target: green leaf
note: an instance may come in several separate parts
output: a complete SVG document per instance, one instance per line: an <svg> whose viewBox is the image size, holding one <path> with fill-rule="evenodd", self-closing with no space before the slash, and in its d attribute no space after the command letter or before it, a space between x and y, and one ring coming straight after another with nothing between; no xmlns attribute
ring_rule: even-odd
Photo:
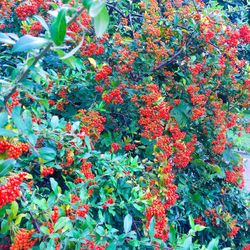
<svg viewBox="0 0 250 250"><path fill-rule="evenodd" d="M190 250L192 245L192 237L191 236L187 238L184 242L182 246L182 250Z"/></svg>
<svg viewBox="0 0 250 250"><path fill-rule="evenodd" d="M52 190L53 190L56 195L58 194L58 183L53 179L55 178L50 178L50 182Z"/></svg>
<svg viewBox="0 0 250 250"><path fill-rule="evenodd" d="M49 28L46 22L43 17L36 15L33 16L33 17L38 20L43 27L48 31L49 31Z"/></svg>
<svg viewBox="0 0 250 250"><path fill-rule="evenodd" d="M6 234L8 232L9 228L8 221L7 220L3 220L1 223L1 229L0 233L2 234Z"/></svg>
<svg viewBox="0 0 250 250"><path fill-rule="evenodd" d="M91 151L90 139L89 136L85 136L85 138L84 139L88 149L88 151Z"/></svg>
<svg viewBox="0 0 250 250"><path fill-rule="evenodd" d="M127 214L124 219L124 231L126 234L131 230L133 219L131 215L129 214Z"/></svg>
<svg viewBox="0 0 250 250"><path fill-rule="evenodd" d="M53 129L57 128L59 124L59 120L58 116L52 116L51 121L51 126Z"/></svg>
<svg viewBox="0 0 250 250"><path fill-rule="evenodd" d="M25 110L22 115L23 116L23 120L26 128L26 130L31 131L32 129L32 119L31 112L29 110Z"/></svg>
<svg viewBox="0 0 250 250"><path fill-rule="evenodd" d="M4 112L0 113L0 128L4 127L7 123L8 121L8 116L7 112Z"/></svg>
<svg viewBox="0 0 250 250"><path fill-rule="evenodd" d="M11 210L13 218L15 218L18 212L19 207L17 202L15 201L11 203Z"/></svg>
<svg viewBox="0 0 250 250"><path fill-rule="evenodd" d="M67 217L63 217L59 218L54 227L54 230L57 231L65 226L69 223L70 223L70 219Z"/></svg>
<svg viewBox="0 0 250 250"><path fill-rule="evenodd" d="M171 245L174 245L176 242L176 231L173 224L172 226L171 224L169 232L169 241Z"/></svg>
<svg viewBox="0 0 250 250"><path fill-rule="evenodd" d="M17 162L13 159L9 159L5 160L0 160L0 177L6 176L13 168L16 163Z"/></svg>
<svg viewBox="0 0 250 250"><path fill-rule="evenodd" d="M98 1L94 2L91 6L89 10L89 13L90 17L96 17L102 10L105 6L106 1Z"/></svg>
<svg viewBox="0 0 250 250"><path fill-rule="evenodd" d="M218 248L219 239L217 237L216 239L212 239L209 243L209 244L206 249L207 250L217 250Z"/></svg>
<svg viewBox="0 0 250 250"><path fill-rule="evenodd" d="M6 129L2 128L0 128L0 136L14 137L18 135L17 134L11 130Z"/></svg>
<svg viewBox="0 0 250 250"><path fill-rule="evenodd" d="M190 215L189 216L189 222L191 229L194 229L195 224L194 221L193 217Z"/></svg>
<svg viewBox="0 0 250 250"><path fill-rule="evenodd" d="M154 238L155 230L155 224L156 222L154 217L152 217L151 221L150 219L149 230L148 228L150 238L153 239Z"/></svg>
<svg viewBox="0 0 250 250"><path fill-rule="evenodd" d="M47 147L43 147L43 148L38 149L38 152L40 156L44 161L44 163L49 162L54 160L56 156L56 151L52 148Z"/></svg>
<svg viewBox="0 0 250 250"><path fill-rule="evenodd" d="M15 224L15 225L19 225L20 224L23 217L26 217L26 214L22 213L20 214L16 217Z"/></svg>
<svg viewBox="0 0 250 250"><path fill-rule="evenodd" d="M66 33L67 26L66 19L66 11L65 9L61 9L58 14L54 22L52 23L51 28L51 36L54 43L58 46L62 44L64 40Z"/></svg>
<svg viewBox="0 0 250 250"><path fill-rule="evenodd" d="M17 41L13 47L13 51L16 52L25 52L34 49L38 49L44 46L50 42L47 39L39 37L35 37L30 35L26 35L17 40Z"/></svg>
<svg viewBox="0 0 250 250"><path fill-rule="evenodd" d="M108 28L109 20L109 15L106 7L104 7L99 14L95 17L94 18L94 26L95 32L97 37L101 37L107 29Z"/></svg>
<svg viewBox="0 0 250 250"><path fill-rule="evenodd" d="M0 32L0 43L13 44L15 44L15 40L14 42L7 34Z"/></svg>
<svg viewBox="0 0 250 250"><path fill-rule="evenodd" d="M47 227L43 226L42 227L41 225L40 230L43 234L49 235L50 233L49 229Z"/></svg>
<svg viewBox="0 0 250 250"><path fill-rule="evenodd" d="M20 131L24 132L26 131L26 127L24 122L21 116L21 107L19 106L15 106L12 111L12 118L15 125Z"/></svg>

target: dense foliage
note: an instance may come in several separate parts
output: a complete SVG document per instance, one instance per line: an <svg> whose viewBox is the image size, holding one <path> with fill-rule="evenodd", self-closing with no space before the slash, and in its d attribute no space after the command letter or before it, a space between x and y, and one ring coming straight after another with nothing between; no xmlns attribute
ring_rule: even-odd
<svg viewBox="0 0 250 250"><path fill-rule="evenodd" d="M51 1L40 0L18 1L2 0L0 4L1 79L0 118L0 249L229 249L249 249L249 194L244 192L243 163L239 155L233 151L233 143L228 137L228 132L237 133L244 130L249 134L249 124L241 124L242 113L249 107L249 62L243 59L250 44L250 29L244 19L234 24L216 4L205 4L199 0L187 1L178 0L118 1Z"/></svg>

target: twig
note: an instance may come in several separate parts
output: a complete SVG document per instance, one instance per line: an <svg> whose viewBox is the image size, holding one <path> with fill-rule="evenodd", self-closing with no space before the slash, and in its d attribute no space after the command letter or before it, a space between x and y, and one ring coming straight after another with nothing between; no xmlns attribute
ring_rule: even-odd
<svg viewBox="0 0 250 250"><path fill-rule="evenodd" d="M185 47L189 45L192 39L191 40L192 36L192 34L188 41L185 45L185 46L182 47L166 61L162 61L159 65L154 68L153 71L157 70L165 66L166 66L172 62L176 57L182 53Z"/></svg>

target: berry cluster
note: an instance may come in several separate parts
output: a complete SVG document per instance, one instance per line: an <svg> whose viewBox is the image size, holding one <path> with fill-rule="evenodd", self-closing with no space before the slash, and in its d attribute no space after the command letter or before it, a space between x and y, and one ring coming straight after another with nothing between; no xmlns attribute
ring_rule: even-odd
<svg viewBox="0 0 250 250"><path fill-rule="evenodd" d="M88 44L85 43L87 42L84 42L82 47L81 48L81 55L84 56L88 56L99 55L103 54L105 50L103 45L99 45L99 46L95 43L92 42Z"/></svg>
<svg viewBox="0 0 250 250"><path fill-rule="evenodd" d="M15 12L18 17L20 20L24 20L28 17L33 15L37 13L38 9L38 5L33 3L32 4L20 5L15 9Z"/></svg>
<svg viewBox="0 0 250 250"><path fill-rule="evenodd" d="M22 153L25 153L29 151L29 145L26 143L11 144L11 143L5 140L1 140L3 141L0 141L0 153L4 153L7 152L7 156L8 158L12 158L16 159L20 157Z"/></svg>
<svg viewBox="0 0 250 250"><path fill-rule="evenodd" d="M54 171L54 168L50 167L43 167L41 171L41 176L44 177L51 175L53 175Z"/></svg>
<svg viewBox="0 0 250 250"><path fill-rule="evenodd" d="M103 95L102 99L108 104L112 102L115 104L122 104L123 102L123 98L121 96L121 92L119 88L113 90L111 90L110 93L105 93L107 94Z"/></svg>
<svg viewBox="0 0 250 250"><path fill-rule="evenodd" d="M111 147L110 152L117 152L120 148L120 144L116 143L112 142L114 143L111 143Z"/></svg>
<svg viewBox="0 0 250 250"><path fill-rule="evenodd" d="M26 250L31 249L34 245L36 243L37 239L32 239L32 235L35 231L34 229L30 230L24 229L23 228L19 230L15 237L15 239L10 248L10 250Z"/></svg>
<svg viewBox="0 0 250 250"><path fill-rule="evenodd" d="M10 203L16 200L21 194L20 190L20 186L24 179L26 175L27 174L22 172L14 176L8 177L5 183L5 184L0 186L0 208L7 204L8 203Z"/></svg>
<svg viewBox="0 0 250 250"><path fill-rule="evenodd" d="M99 81L106 78L112 73L112 69L111 67L107 65L103 65L100 71L98 72L97 73L95 77L95 80L98 81Z"/></svg>

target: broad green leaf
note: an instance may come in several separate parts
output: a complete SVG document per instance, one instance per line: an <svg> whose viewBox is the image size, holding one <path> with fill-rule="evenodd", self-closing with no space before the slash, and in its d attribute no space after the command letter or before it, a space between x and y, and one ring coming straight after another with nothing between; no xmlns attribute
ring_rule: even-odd
<svg viewBox="0 0 250 250"><path fill-rule="evenodd" d="M15 106L12 111L12 118L15 125L20 131L24 132L26 131L26 127L24 122L21 116L21 107L19 106Z"/></svg>
<svg viewBox="0 0 250 250"><path fill-rule="evenodd" d="M66 33L67 26L66 19L66 11L65 9L61 9L58 14L54 22L52 23L51 28L50 30L52 39L54 43L58 46L62 44L64 40Z"/></svg>
<svg viewBox="0 0 250 250"><path fill-rule="evenodd" d="M18 212L19 207L17 202L15 201L11 203L11 210L13 218L15 218Z"/></svg>
<svg viewBox="0 0 250 250"><path fill-rule="evenodd" d="M6 220L2 220L1 224L1 228L0 233L2 234L6 234L8 232L9 228L8 221Z"/></svg>
<svg viewBox="0 0 250 250"><path fill-rule="evenodd" d="M0 177L6 176L13 168L16 163L17 162L13 159L9 159L5 160L0 160Z"/></svg>
<svg viewBox="0 0 250 250"><path fill-rule="evenodd" d="M53 129L57 128L59 124L59 120L58 116L52 116L51 121L51 126Z"/></svg>
<svg viewBox="0 0 250 250"><path fill-rule="evenodd" d="M0 128L0 136L14 137L18 135L14 132L14 131L2 128Z"/></svg>
<svg viewBox="0 0 250 250"><path fill-rule="evenodd" d="M124 219L124 231L126 234L131 230L133 219L131 215L129 214L127 214Z"/></svg>
<svg viewBox="0 0 250 250"><path fill-rule="evenodd" d="M31 112L29 110L25 110L22 115L23 117L24 123L26 127L27 130L31 131L32 129L32 119Z"/></svg>
<svg viewBox="0 0 250 250"><path fill-rule="evenodd" d="M47 39L39 37L35 37L30 35L26 35L17 40L17 41L13 47L13 51L16 52L25 52L34 49L38 49L44 46L50 42Z"/></svg>
<svg viewBox="0 0 250 250"><path fill-rule="evenodd" d="M23 217L26 217L26 214L22 213L20 214L16 217L15 224L15 225L19 225L20 224Z"/></svg>
<svg viewBox="0 0 250 250"><path fill-rule="evenodd" d="M4 112L0 113L0 128L4 127L7 123L8 121L8 116L7 112Z"/></svg>
<svg viewBox="0 0 250 250"><path fill-rule="evenodd" d="M89 10L89 13L90 17L96 17L102 10L105 6L106 1L98 0L94 2L91 6Z"/></svg>
<svg viewBox="0 0 250 250"><path fill-rule="evenodd" d="M43 147L43 148L38 149L38 152L41 158L43 159L44 163L49 162L54 160L56 156L56 151L52 148L47 147Z"/></svg>
<svg viewBox="0 0 250 250"><path fill-rule="evenodd" d="M218 246L219 240L217 237L216 239L212 239L209 243L209 244L206 249L207 250L218 250Z"/></svg>
<svg viewBox="0 0 250 250"><path fill-rule="evenodd" d="M54 230L57 231L67 225L70 221L71 220L67 217L62 217L60 218L59 218L54 227Z"/></svg>
<svg viewBox="0 0 250 250"><path fill-rule="evenodd" d="M182 250L190 250L192 245L192 238L190 235L184 242L182 246Z"/></svg>
<svg viewBox="0 0 250 250"><path fill-rule="evenodd" d="M193 217L190 215L189 216L189 222L191 229L194 229L195 224L194 221Z"/></svg>
<svg viewBox="0 0 250 250"><path fill-rule="evenodd" d="M42 226L41 225L40 230L42 233L47 235L51 233L50 232L48 228L44 226Z"/></svg>
<svg viewBox="0 0 250 250"><path fill-rule="evenodd" d="M101 37L104 34L108 27L109 21L109 15L106 7L104 7L98 15L94 17L94 26L95 32L97 37Z"/></svg>

